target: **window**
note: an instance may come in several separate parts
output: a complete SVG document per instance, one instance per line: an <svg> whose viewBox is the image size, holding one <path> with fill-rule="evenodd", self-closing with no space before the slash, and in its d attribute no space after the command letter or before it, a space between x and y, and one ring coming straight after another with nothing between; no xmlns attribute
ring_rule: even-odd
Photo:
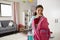
<svg viewBox="0 0 60 40"><path fill-rule="evenodd" d="M0 16L12 16L12 6L9 4L0 3Z"/></svg>

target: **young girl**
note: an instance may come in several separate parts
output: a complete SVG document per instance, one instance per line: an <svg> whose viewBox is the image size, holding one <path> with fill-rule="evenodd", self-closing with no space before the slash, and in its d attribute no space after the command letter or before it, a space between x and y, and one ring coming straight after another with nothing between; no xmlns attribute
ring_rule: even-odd
<svg viewBox="0 0 60 40"><path fill-rule="evenodd" d="M36 15L33 17L32 22L32 27L34 31L34 40L49 40L50 34L50 30L49 30L47 18L43 16L43 6L42 5L38 5L36 8Z"/></svg>

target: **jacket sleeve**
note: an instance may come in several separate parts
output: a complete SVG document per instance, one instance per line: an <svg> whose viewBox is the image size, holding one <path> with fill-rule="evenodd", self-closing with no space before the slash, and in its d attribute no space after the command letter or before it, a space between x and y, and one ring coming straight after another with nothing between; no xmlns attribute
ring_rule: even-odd
<svg viewBox="0 0 60 40"><path fill-rule="evenodd" d="M43 22L42 20L42 27L46 29L47 27L48 29L48 23L47 18L44 18Z"/></svg>
<svg viewBox="0 0 60 40"><path fill-rule="evenodd" d="M45 19L42 21L42 28L44 31L43 32L47 31L45 32L47 32L49 37L50 37L50 30L48 26L49 24L47 20L47 18L43 18Z"/></svg>

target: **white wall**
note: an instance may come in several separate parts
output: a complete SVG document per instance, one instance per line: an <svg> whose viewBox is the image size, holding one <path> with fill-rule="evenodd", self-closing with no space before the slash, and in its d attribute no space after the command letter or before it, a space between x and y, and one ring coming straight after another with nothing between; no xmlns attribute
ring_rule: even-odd
<svg viewBox="0 0 60 40"><path fill-rule="evenodd" d="M47 18L49 23L50 30L52 31L54 36L55 36L55 39L52 40L59 40L59 38L60 36L58 36L60 32L59 29L60 31L60 0L37 0L37 5L41 4L42 6L43 4L44 10L44 14ZM55 22L55 19L58 19L58 23Z"/></svg>

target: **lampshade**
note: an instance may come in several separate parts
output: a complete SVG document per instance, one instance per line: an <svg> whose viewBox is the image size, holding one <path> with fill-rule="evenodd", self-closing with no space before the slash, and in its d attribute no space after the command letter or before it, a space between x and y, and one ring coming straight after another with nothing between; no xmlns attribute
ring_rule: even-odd
<svg viewBox="0 0 60 40"><path fill-rule="evenodd" d="M30 3L33 3L33 0L29 0Z"/></svg>

